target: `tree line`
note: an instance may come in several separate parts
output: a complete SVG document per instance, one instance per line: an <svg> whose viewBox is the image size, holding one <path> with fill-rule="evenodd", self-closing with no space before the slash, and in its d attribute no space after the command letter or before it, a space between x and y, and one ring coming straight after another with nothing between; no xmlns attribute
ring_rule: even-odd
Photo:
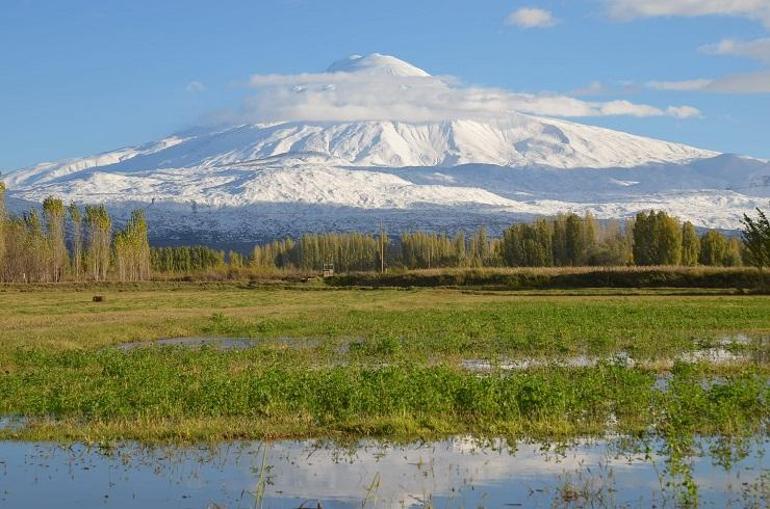
<svg viewBox="0 0 770 509"><path fill-rule="evenodd" d="M247 265L261 269L321 270L325 264L332 264L339 271L364 271L379 270L383 252L386 266L410 269L464 267L534 267L683 265L728 266L755 265L748 241L726 236L717 230L708 230L700 236L692 223L680 221L663 211L640 212L631 220L598 222L592 215L560 214L553 218L514 224L505 230L499 238L490 237L483 226L468 236L462 231L452 236L443 233L419 232L404 233L394 241L367 234L307 234L296 240L288 239L255 246ZM758 225L753 231L762 231Z"/></svg>
<svg viewBox="0 0 770 509"><path fill-rule="evenodd" d="M16 217L8 214L5 205L5 185L0 181L0 282L57 282L67 279L78 281L84 280L103 281L110 279L125 281L145 280L151 278L150 250L147 225L143 211L135 210L124 228L115 232L110 214L104 205L87 205L82 208L74 203L67 206L57 197L47 197L42 204L42 214L34 208Z"/></svg>
<svg viewBox="0 0 770 509"><path fill-rule="evenodd" d="M184 274L221 270L290 271L318 272L330 264L338 271L374 271L389 268L421 269L463 267L540 267L662 265L689 266L738 266L747 264L762 268L770 266L770 223L765 213L758 209L756 217L744 216L742 237L729 237L714 229L699 234L693 224L679 220L663 211L645 211L628 220L599 221L592 215L562 214L528 223L514 223L498 237L491 237L485 228L453 234L417 231L390 238L383 229L376 235L365 233L334 233L312 234L256 245L248 256L234 251L227 253L204 246L150 247L148 227L143 210L134 210L123 228L115 231L110 214L103 205L67 206L58 198L48 197L43 202L41 212L34 208L18 216L10 216L5 209L5 188L0 181L0 282L57 282L65 279L103 281L107 280L136 281L151 279L153 273Z"/></svg>

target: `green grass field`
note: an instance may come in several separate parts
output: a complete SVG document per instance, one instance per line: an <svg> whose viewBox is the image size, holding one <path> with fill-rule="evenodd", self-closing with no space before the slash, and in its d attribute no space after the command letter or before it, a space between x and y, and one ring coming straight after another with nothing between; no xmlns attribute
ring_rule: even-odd
<svg viewBox="0 0 770 509"><path fill-rule="evenodd" d="M769 370L765 360L770 349L770 297L742 295L684 295L675 291L595 292L471 292L454 289L332 289L317 287L253 287L240 283L155 283L144 285L29 287L4 287L0 296L0 415L30 418L22 429L0 428L0 438L105 440L128 438L147 440L215 440L228 438L381 436L406 438L461 433L563 437L607 432L610 421L615 432L752 434L764 426L770 409ZM119 343L185 336L249 337L257 340L255 348L232 351L155 347L125 351L115 348ZM741 359L722 364L674 362L677 356L710 348L745 354ZM480 373L462 367L469 360L488 360L492 369ZM504 370L503 364L534 358L540 360L528 369ZM558 359L593 358L594 363L559 365ZM634 365L615 363L612 356L621 354L637 361ZM105 295L104 303L91 302L94 294Z"/></svg>

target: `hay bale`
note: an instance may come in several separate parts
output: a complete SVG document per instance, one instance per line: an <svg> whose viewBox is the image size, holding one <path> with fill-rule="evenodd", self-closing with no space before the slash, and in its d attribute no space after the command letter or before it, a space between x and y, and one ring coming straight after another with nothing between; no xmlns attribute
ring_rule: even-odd
<svg viewBox="0 0 770 509"><path fill-rule="evenodd" d="M97 296L93 296L92 301L98 303L103 302L105 301L105 297L102 295L95 295Z"/></svg>

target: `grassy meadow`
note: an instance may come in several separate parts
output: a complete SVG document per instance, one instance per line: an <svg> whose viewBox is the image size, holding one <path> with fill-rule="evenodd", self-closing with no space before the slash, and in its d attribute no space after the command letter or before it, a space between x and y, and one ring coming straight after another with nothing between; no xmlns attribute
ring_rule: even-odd
<svg viewBox="0 0 770 509"><path fill-rule="evenodd" d="M137 285L2 287L0 293L0 416L27 417L27 426L0 428L0 438L98 441L131 438L150 441L327 436L335 438L373 436L407 439L469 432L481 435L564 437L609 432L679 434L710 433L738 435L762 430L770 411L770 370L765 362L770 346L760 338L770 336L770 296L706 292L688 294L677 290L496 292L446 288L372 289L293 285L260 286L247 283L155 283ZM215 348L150 347L121 350L120 343L188 336L244 337L256 340L253 348L223 351ZM680 362L675 359L706 350L746 355L725 363ZM482 361L486 367L480 372L463 363ZM503 369L512 362L524 362L519 369ZM95 294L105 295L105 302L91 302Z"/></svg>

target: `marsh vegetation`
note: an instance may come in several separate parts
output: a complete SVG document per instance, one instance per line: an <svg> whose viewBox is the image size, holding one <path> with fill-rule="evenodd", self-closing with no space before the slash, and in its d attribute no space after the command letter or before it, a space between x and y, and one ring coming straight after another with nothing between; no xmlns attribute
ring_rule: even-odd
<svg viewBox="0 0 770 509"><path fill-rule="evenodd" d="M324 438L348 445L364 438L405 443L468 435L480 440L565 442L614 436L655 445L655 454L663 458L673 498L695 504L702 492L696 466L703 438L739 451L743 443L765 439L770 408L770 297L719 291L644 290L612 291L583 290L522 292L419 288L403 289L354 289L302 284L186 283L157 282L132 285L4 287L0 294L0 414L7 420L0 428L0 439L76 442L111 448L130 439L145 444L213 444L231 441ZM583 497L577 474L553 488L552 496ZM105 301L91 301L97 287Z"/></svg>

